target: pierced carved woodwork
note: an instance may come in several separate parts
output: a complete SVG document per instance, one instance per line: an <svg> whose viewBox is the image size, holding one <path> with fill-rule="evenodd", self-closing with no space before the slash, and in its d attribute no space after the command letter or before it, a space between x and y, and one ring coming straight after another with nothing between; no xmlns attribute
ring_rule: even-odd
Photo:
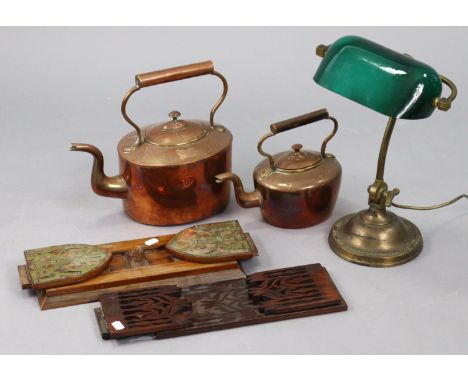
<svg viewBox="0 0 468 382"><path fill-rule="evenodd" d="M248 276L246 280L249 291L249 295L258 305L260 310L266 314L276 314L316 308L333 304L338 304L340 301L340 296L327 273L319 271L321 267L318 263L317 265L301 266L256 273Z"/></svg>
<svg viewBox="0 0 468 382"><path fill-rule="evenodd" d="M139 334L153 334L158 339L199 333L236 327L335 312L346 310L347 305L339 293L325 268L317 264L256 273L244 279L223 281L204 285L194 285L179 289L172 286L166 286L172 292L171 297L177 301L171 301L172 307L180 307L180 310L173 308L174 320L179 326L145 326L149 322L142 315ZM146 299L156 299L165 295L169 292L156 289L150 289L143 291L137 291L131 296L125 296L125 304L116 305L118 294L107 295L100 299L102 307L94 310L104 339L125 337L134 335L131 329L122 328L117 332L111 327L116 317L122 317L123 313L128 313L128 306L133 307L134 301L139 304ZM145 304L145 314L157 319L161 313L151 310L157 307L150 304ZM133 316L133 325L137 325L138 317ZM169 323L174 324L166 315Z"/></svg>
<svg viewBox="0 0 468 382"><path fill-rule="evenodd" d="M136 292L126 292L107 294L100 297L103 308L103 313L108 319L107 327L112 336L116 338L126 336L142 334L165 330L175 329L190 325L191 321L191 303L186 299L181 297L181 289L175 286L165 286Z"/></svg>

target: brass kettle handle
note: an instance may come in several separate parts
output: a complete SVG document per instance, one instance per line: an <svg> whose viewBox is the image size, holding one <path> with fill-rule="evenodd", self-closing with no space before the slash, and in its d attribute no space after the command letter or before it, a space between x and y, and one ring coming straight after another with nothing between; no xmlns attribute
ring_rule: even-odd
<svg viewBox="0 0 468 382"><path fill-rule="evenodd" d="M441 78L442 83L449 87L451 91L451 94L447 97L439 97L434 100L434 106L443 111L447 111L451 108L451 104L455 99L457 95L457 88L455 84L450 80L444 76L440 75L440 80Z"/></svg>
<svg viewBox="0 0 468 382"><path fill-rule="evenodd" d="M334 124L333 131L326 137L321 146L321 154L322 158L326 158L326 145L335 135L338 129L338 123L336 119L329 114L326 108L319 110L276 123L270 125L270 132L263 136L259 141L257 147L259 153L270 161L270 167L274 168L274 161L273 157L262 149L262 146L265 140L277 134L302 126L326 119L332 120Z"/></svg>
<svg viewBox="0 0 468 382"><path fill-rule="evenodd" d="M214 75L220 78L223 84L223 92L221 96L210 111L210 123L211 127L214 127L214 115L217 110L225 99L228 89L228 85L224 76L214 70L214 65L212 61L206 61L177 67L176 67L135 75L135 85L127 92L122 101L121 107L121 111L124 118L130 125L134 127L138 135L138 139L137 146L141 144L143 140L141 129L127 114L126 109L127 103L129 99L134 93L142 88L175 81L209 74Z"/></svg>

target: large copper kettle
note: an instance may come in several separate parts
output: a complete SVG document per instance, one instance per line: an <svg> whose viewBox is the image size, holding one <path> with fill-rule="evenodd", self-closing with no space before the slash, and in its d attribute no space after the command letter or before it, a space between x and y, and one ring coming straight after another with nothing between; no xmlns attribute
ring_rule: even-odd
<svg viewBox="0 0 468 382"><path fill-rule="evenodd" d="M338 126L336 119L330 116L325 108L271 125L270 132L262 137L258 143L258 152L267 158L258 164L254 171L253 176L255 191L246 193L239 177L232 173L225 173L216 175L218 182L233 181L236 198L239 205L245 208L260 207L264 220L275 226L283 228L303 228L317 224L327 219L333 211L340 186L342 170L340 164L332 154L326 153L326 146L328 142L337 132ZM291 151L285 151L272 155L265 152L262 147L265 140L277 134L308 124L319 121L324 119L332 120L334 126L331 134L323 141L320 152L303 150L301 144L294 144Z"/></svg>
<svg viewBox="0 0 468 382"><path fill-rule="evenodd" d="M118 153L120 165L120 174L112 177L106 176L103 170L103 156L100 150L89 144L73 143L70 150L87 152L94 156L91 183L94 192L103 196L121 198L125 210L130 217L139 222L154 225L172 225L186 223L206 218L223 210L229 201L230 186L216 183L214 175L231 170L231 157L232 135L225 127L214 123L214 114L224 100L227 93L228 86L224 77L214 70L214 66L211 60L199 63L136 75L136 85L130 89L123 99L121 109L123 117L134 127L135 131L124 136L118 144ZM170 113L171 120L141 128L129 118L126 112L126 107L129 97L141 88L208 74L221 78L224 88L222 95L211 111L209 121L189 120L178 119L181 115L177 110Z"/></svg>

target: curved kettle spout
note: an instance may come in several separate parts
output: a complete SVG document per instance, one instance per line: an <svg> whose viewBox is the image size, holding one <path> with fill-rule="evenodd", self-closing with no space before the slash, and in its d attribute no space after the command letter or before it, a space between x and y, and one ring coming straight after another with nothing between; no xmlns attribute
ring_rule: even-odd
<svg viewBox="0 0 468 382"><path fill-rule="evenodd" d="M104 172L104 161L102 153L98 148L92 145L79 143L72 143L70 147L70 151L79 151L86 152L92 155L94 158L91 177L91 183L93 191L97 194L102 196L120 198L124 199L127 197L128 189L127 185L123 177L119 175L110 177L106 176Z"/></svg>
<svg viewBox="0 0 468 382"><path fill-rule="evenodd" d="M219 183L226 181L232 181L234 186L235 194L237 202L241 207L246 208L259 207L261 204L262 198L260 193L256 189L252 192L245 192L242 183L241 179L235 174L231 173L224 173L216 175L216 182Z"/></svg>

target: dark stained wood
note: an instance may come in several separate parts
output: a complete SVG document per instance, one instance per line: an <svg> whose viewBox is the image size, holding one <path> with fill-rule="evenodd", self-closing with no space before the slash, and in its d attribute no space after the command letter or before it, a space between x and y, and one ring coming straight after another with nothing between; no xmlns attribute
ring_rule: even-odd
<svg viewBox="0 0 468 382"><path fill-rule="evenodd" d="M191 324L191 303L186 299L181 297L181 288L174 286L163 286L148 290L107 294L100 296L100 301L103 308L103 313L107 319L107 327L111 337L115 338L124 337L166 330L182 328Z"/></svg>
<svg viewBox="0 0 468 382"><path fill-rule="evenodd" d="M181 289L180 304L189 303L191 307L190 311L185 311L184 324L176 328L157 328L140 334L154 334L157 339L193 334L242 326L342 311L347 310L347 305L337 290L325 268L319 264L309 265L256 273L244 279L223 281L211 284L190 286ZM109 309L105 300L101 302L102 309L94 309L104 339L123 337L126 333L122 330L118 335L107 329L116 315L110 316L106 313ZM155 289L150 289L143 292L146 298L150 296L157 298L161 293ZM134 292L137 300L140 292ZM117 309L114 303L111 309ZM120 309L125 310L125 306Z"/></svg>
<svg viewBox="0 0 468 382"><path fill-rule="evenodd" d="M312 265L286 268L271 271L256 273L247 277L246 281L249 289L249 295L258 305L260 310L266 314L276 314L292 312L337 304L340 302L340 296L338 292L324 268L317 264Z"/></svg>

